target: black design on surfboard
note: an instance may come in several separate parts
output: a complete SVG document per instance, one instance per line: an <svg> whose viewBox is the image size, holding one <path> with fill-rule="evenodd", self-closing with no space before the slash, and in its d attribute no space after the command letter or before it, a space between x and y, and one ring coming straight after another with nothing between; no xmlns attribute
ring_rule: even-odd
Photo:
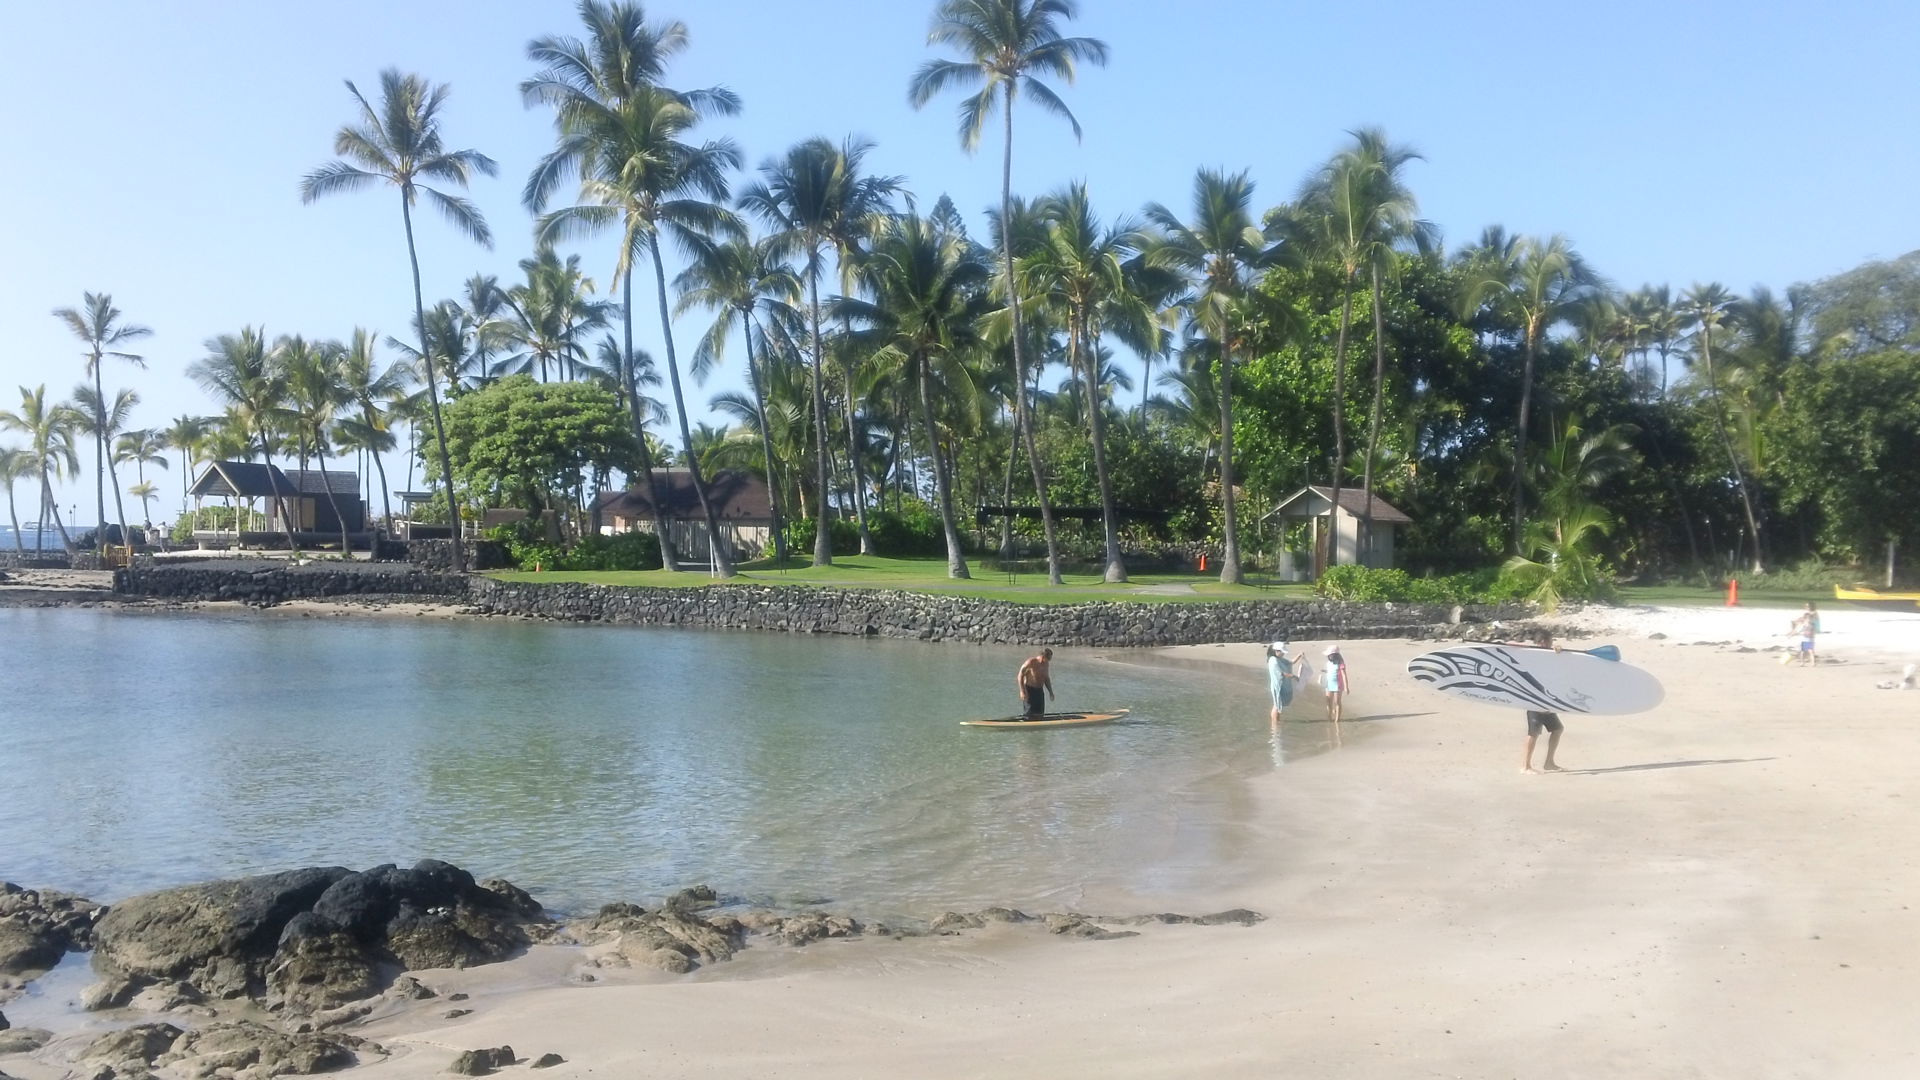
<svg viewBox="0 0 1920 1080"><path fill-rule="evenodd" d="M1585 704L1575 703L1551 692L1535 677L1522 668L1507 648L1481 645L1472 652L1444 650L1422 655L1410 663L1409 670L1415 679L1444 691L1471 689L1508 700L1515 706L1545 712L1586 712Z"/></svg>

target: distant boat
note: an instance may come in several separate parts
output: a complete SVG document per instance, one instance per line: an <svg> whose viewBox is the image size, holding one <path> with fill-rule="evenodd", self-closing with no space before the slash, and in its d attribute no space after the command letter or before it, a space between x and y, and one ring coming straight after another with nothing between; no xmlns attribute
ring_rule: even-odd
<svg viewBox="0 0 1920 1080"><path fill-rule="evenodd" d="M1834 590L1836 600L1860 606L1906 611L1920 610L1920 591L1906 591L1898 592L1880 591L1861 585L1846 587L1835 585Z"/></svg>

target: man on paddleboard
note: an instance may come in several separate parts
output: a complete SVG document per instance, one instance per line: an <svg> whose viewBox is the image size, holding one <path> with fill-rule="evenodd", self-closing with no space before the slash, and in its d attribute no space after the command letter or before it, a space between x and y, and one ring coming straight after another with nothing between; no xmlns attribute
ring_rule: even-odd
<svg viewBox="0 0 1920 1080"><path fill-rule="evenodd" d="M1044 716L1046 699L1054 693L1051 685L1049 665L1054 651L1050 648L1044 648L1039 655L1028 658L1018 670L1016 681L1017 688L1024 701L1026 719L1037 720Z"/></svg>

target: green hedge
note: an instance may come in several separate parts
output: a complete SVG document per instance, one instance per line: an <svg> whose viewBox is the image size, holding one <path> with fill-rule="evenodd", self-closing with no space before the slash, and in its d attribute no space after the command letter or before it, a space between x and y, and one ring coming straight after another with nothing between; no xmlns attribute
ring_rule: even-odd
<svg viewBox="0 0 1920 1080"><path fill-rule="evenodd" d="M541 539L526 538L533 531L512 524L488 530L487 537L505 542L510 556L517 567L530 570L536 568L547 571L622 571L659 569L663 565L657 538L650 532L630 532L612 535L589 535L569 547L561 547Z"/></svg>
<svg viewBox="0 0 1920 1080"><path fill-rule="evenodd" d="M813 551L817 530L816 519L801 519L787 523L785 530L789 551L798 557L809 557ZM831 534L831 552L836 555L857 555L860 551L858 527L856 520L836 518L832 521Z"/></svg>
<svg viewBox="0 0 1920 1080"><path fill-rule="evenodd" d="M1350 565L1328 568L1314 585L1316 593L1331 599L1368 602L1402 602L1440 604L1508 602L1523 598L1530 589L1499 569L1487 569L1444 576L1416 578L1399 569L1379 569Z"/></svg>

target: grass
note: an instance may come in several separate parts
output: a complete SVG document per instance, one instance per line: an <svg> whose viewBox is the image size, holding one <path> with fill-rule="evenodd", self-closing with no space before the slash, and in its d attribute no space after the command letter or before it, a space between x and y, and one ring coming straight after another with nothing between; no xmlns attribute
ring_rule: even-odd
<svg viewBox="0 0 1920 1080"><path fill-rule="evenodd" d="M1183 603L1246 600L1308 599L1312 596L1310 585L1222 585L1216 575L1192 573L1138 573L1127 583L1107 585L1098 574L1065 574L1063 586L1049 587L1044 573L1007 574L969 563L975 576L968 580L949 579L945 558L903 559L836 555L833 565L814 569L806 559L791 559L779 566L769 559L742 565L731 584L800 585L840 588L889 589L937 595L959 595L1021 603L1041 604L1104 601ZM574 583L681 588L708 587L718 584L702 571L674 572L656 571L554 572L502 571L489 575L500 581L548 584Z"/></svg>

